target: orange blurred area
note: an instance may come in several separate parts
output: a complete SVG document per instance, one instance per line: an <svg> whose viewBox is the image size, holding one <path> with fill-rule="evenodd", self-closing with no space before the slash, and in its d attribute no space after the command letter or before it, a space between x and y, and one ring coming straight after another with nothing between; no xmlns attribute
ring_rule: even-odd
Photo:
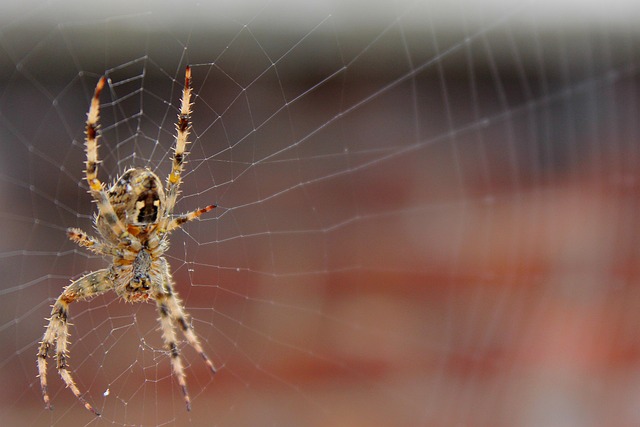
<svg viewBox="0 0 640 427"><path fill-rule="evenodd" d="M248 273L240 290L196 286L186 292L187 306L194 318L194 325L216 362L224 365L213 379L194 352L185 347L189 385L194 394L193 412L186 415L156 329L152 306L133 307L104 297L80 306L71 361L80 361L76 376L110 423L132 423L172 419L179 424L207 425L285 423L324 426L507 425L633 425L637 416L634 399L638 389L640 299L638 295L635 240L638 175L624 172L625 180L606 182L588 173L575 174L544 188L532 188L491 200L452 202L428 207L417 214L406 211L354 223L352 240L325 233L327 252L357 253L358 268L283 276ZM41 412L36 382L14 405L9 425L25 420L25 414L16 410L23 406L33 424L44 425L58 417L90 421L91 417L51 373L56 410L50 415ZM194 265L193 283L206 282L207 267ZM300 260L303 245L279 256ZM20 356L22 366L31 366L32 350ZM212 299L214 311L202 309ZM142 405L131 411L128 401ZM16 397L6 389L4 400ZM108 396L100 396L106 387L111 390ZM609 171L611 178L624 171ZM453 233L459 245L451 243Z"/></svg>

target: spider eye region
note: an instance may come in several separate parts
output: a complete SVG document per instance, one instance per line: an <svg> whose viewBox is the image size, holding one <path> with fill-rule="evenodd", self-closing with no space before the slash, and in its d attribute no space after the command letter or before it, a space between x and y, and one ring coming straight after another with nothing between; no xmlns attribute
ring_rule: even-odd
<svg viewBox="0 0 640 427"><path fill-rule="evenodd" d="M148 290L150 289L151 281L149 274L144 273L140 273L135 275L131 281L130 287L133 289L137 289Z"/></svg>

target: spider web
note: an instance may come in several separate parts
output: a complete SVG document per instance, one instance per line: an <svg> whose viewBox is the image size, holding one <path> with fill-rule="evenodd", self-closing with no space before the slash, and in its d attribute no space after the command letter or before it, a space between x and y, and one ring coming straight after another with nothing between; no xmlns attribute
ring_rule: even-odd
<svg viewBox="0 0 640 427"><path fill-rule="evenodd" d="M8 4L0 20L0 271L4 275L0 290L0 424L5 425L508 425L637 425L640 387L637 223L639 112L638 5L617 0L604 6L567 2L372 2L270 2L162 5L110 2L95 10L75 1ZM196 332L220 372L213 377L189 345L180 344L194 410L187 412L161 340L154 304L125 304L110 293L71 306L70 367L80 389L103 416L96 420L63 385L50 361L49 391L56 410L44 411L34 358L52 303L67 283L107 264L65 239L67 226L91 232L94 209L83 178L83 124L94 85L103 73L109 79L101 100L100 179L109 183L130 166L149 167L165 178L169 171L177 110L186 64L192 65L194 93L193 130L178 213L215 203L218 208L173 234L168 259Z"/></svg>

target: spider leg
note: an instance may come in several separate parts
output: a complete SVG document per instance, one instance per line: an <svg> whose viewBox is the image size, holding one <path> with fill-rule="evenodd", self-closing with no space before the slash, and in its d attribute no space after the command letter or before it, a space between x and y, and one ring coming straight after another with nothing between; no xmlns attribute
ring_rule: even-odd
<svg viewBox="0 0 640 427"><path fill-rule="evenodd" d="M190 143L187 141L191 128L191 102L190 102L192 90L191 83L191 69L188 65L185 70L185 82L182 94L180 110L176 127L177 132L171 172L168 177L167 182L167 193L165 211L166 216L172 213L175 206L181 182L181 175L183 171L184 158L187 154L186 149L186 145Z"/></svg>
<svg viewBox="0 0 640 427"><path fill-rule="evenodd" d="M50 399L47 387L47 358L50 348L55 345L55 352L58 372L66 385L86 408L97 416L100 415L82 396L72 377L67 365L68 329L68 307L71 302L87 299L109 290L114 286L110 270L102 269L91 273L79 279L66 287L54 304L51 312L51 316L38 351L38 369L44 402L47 409L51 409Z"/></svg>
<svg viewBox="0 0 640 427"><path fill-rule="evenodd" d="M67 234L70 240L71 240L78 244L79 246L84 247L93 252L98 254L105 255L111 255L113 256L118 255L118 251L116 249L104 244L104 243L97 239L89 235L80 229L76 228L67 228Z"/></svg>
<svg viewBox="0 0 640 427"><path fill-rule="evenodd" d="M177 339L174 325L172 321L169 307L167 303L169 296L163 293L159 293L155 298L160 317L159 318L162 333L162 337L166 346L170 353L172 369L175 376L181 388L187 411L191 411L191 403L186 384L184 369L177 345Z"/></svg>
<svg viewBox="0 0 640 427"><path fill-rule="evenodd" d="M177 339L175 331L175 324L179 326L188 343L194 348L203 359L211 371L215 374L216 370L213 364L202 348L200 343L191 326L188 321L188 317L183 308L180 299L173 289L172 281L168 264L164 258L159 258L162 264L163 288L155 297L159 312L163 339L170 352L171 360L173 371L181 387L187 409L191 409L190 397L187 390L184 369L177 345Z"/></svg>
<svg viewBox="0 0 640 427"><path fill-rule="evenodd" d="M184 224L198 218L203 214L210 211L216 207L216 205L209 205L204 208L195 210L191 212L178 216L172 219L166 227L166 231L169 232L173 231L179 228Z"/></svg>
<svg viewBox="0 0 640 427"><path fill-rule="evenodd" d="M126 230L122 223L117 216L112 206L104 189L103 183L97 178L98 166L98 127L100 108L100 104L99 97L106 81L104 75L97 83L87 116L85 134L86 152L87 156L86 165L86 179L89 186L91 194L98 204L100 215L104 217L107 223L116 236L121 237L126 236Z"/></svg>
<svg viewBox="0 0 640 427"><path fill-rule="evenodd" d="M173 317L174 322L178 324L189 345L200 355L214 375L217 371L212 362L203 350L198 338L196 336L193 328L188 321L188 317L184 310L180 300L175 293L167 298L167 305Z"/></svg>

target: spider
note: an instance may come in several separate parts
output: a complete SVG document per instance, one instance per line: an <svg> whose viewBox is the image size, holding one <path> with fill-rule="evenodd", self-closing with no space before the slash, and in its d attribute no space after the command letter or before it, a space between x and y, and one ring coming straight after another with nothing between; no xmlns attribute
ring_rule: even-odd
<svg viewBox="0 0 640 427"><path fill-rule="evenodd" d="M187 142L191 127L191 68L186 66L185 80L176 127L177 132L171 169L165 190L157 174L147 168L133 168L126 171L108 188L97 178L98 166L98 128L100 104L99 98L106 81L104 76L97 83L86 119L86 180L89 186L89 192L98 205L98 212L94 217L94 225L101 238L95 238L76 228L67 229L68 237L80 246L100 255L111 257L113 263L107 268L92 272L66 286L53 305L49 321L37 354L37 364L45 407L52 409L47 389L47 356L54 347L58 373L66 385L86 408L96 416L100 415L82 395L73 379L67 363L69 341L68 322L68 310L70 303L88 299L111 290L127 302L156 301L162 337L170 356L172 370L182 391L187 411L192 407L186 384L184 368L179 354L175 326L179 328L189 344L198 352L213 374L217 370L203 350L174 287L174 283L168 262L162 255L168 248L168 237L170 233L213 209L215 204L177 216L172 215L179 192Z"/></svg>

